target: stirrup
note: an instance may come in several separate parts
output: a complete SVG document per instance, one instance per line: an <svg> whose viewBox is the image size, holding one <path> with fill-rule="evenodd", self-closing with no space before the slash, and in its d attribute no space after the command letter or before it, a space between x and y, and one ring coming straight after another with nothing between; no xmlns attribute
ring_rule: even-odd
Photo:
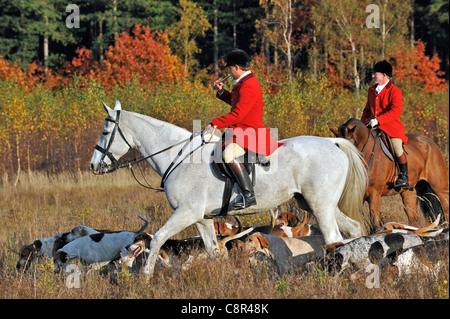
<svg viewBox="0 0 450 319"><path fill-rule="evenodd" d="M233 206L235 210L241 210L251 206L256 205L256 200L254 196L255 195L247 197L242 194L239 194L237 195L242 197L242 201L239 201L239 202L236 200ZM238 198L237 196L236 199Z"/></svg>
<svg viewBox="0 0 450 319"><path fill-rule="evenodd" d="M399 177L398 177L396 181L394 183L394 187L397 188L399 187L405 189L409 189L409 183L406 179L406 182L403 178L403 176Z"/></svg>

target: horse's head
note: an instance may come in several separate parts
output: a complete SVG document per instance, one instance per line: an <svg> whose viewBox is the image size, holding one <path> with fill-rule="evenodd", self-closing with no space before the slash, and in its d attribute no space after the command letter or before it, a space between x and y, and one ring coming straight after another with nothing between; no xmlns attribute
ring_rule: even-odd
<svg viewBox="0 0 450 319"><path fill-rule="evenodd" d="M103 106L108 115L103 126L98 143L96 146L90 162L90 168L93 173L97 175L104 174L118 168L118 159L125 155L131 147L124 135L119 125L121 110L121 105L119 101L117 101L113 110L102 101Z"/></svg>
<svg viewBox="0 0 450 319"><path fill-rule="evenodd" d="M345 138L345 139L354 141L356 148L361 141L365 141L367 138L369 133L369 129L365 126L363 122L355 118L351 118L345 123L339 126L337 130L333 127L329 126L330 131L337 137Z"/></svg>

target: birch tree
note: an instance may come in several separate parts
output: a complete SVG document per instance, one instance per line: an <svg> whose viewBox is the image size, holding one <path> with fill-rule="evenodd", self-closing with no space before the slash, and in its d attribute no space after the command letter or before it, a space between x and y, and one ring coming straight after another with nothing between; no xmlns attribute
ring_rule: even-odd
<svg viewBox="0 0 450 319"><path fill-rule="evenodd" d="M204 13L202 8L192 1L186 0L180 0L180 20L168 27L167 32L171 40L174 44L176 54L183 59L185 73L187 73L189 68L195 65L194 55L201 52L196 43L196 38L199 36L205 36L206 31L211 28L211 26Z"/></svg>
<svg viewBox="0 0 450 319"><path fill-rule="evenodd" d="M280 49L286 57L286 67L289 80L291 79L292 75L293 62L292 55L293 13L292 0L260 0L260 6L266 10L266 18L258 21L258 27L261 33L264 34L264 39L270 41L275 48L274 59L275 64L277 64L277 49Z"/></svg>

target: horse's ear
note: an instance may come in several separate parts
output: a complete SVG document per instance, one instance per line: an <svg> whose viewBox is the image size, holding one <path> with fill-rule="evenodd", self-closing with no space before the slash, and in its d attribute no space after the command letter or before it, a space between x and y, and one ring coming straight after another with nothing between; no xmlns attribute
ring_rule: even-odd
<svg viewBox="0 0 450 319"><path fill-rule="evenodd" d="M108 114L109 115L111 115L113 112L113 110L102 101L101 102L105 110Z"/></svg>
<svg viewBox="0 0 450 319"><path fill-rule="evenodd" d="M334 128L330 126L332 125L328 124L328 127L331 132L336 136L334 137L339 137L339 132Z"/></svg>
<svg viewBox="0 0 450 319"><path fill-rule="evenodd" d="M348 129L348 134L351 135L353 134L357 126L352 127L354 128Z"/></svg>
<svg viewBox="0 0 450 319"><path fill-rule="evenodd" d="M116 100L114 108L114 111L121 110L122 110L121 105L121 103L120 102Z"/></svg>

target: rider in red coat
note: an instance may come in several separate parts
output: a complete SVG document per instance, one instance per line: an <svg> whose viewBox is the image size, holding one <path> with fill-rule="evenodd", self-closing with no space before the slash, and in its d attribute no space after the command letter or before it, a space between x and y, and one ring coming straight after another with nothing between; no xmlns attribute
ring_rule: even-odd
<svg viewBox="0 0 450 319"><path fill-rule="evenodd" d="M393 187L398 187L409 188L407 168L407 161L406 156L403 150L403 143L407 142L408 138L405 134L404 127L400 119L402 113L403 107L402 91L394 85L390 79L392 76L392 65L388 62L384 60L375 64L372 76L376 85L370 87L368 91L368 97L366 105L360 120L370 128L379 127L379 129L387 133L391 138L397 160L400 170L399 175Z"/></svg>
<svg viewBox="0 0 450 319"><path fill-rule="evenodd" d="M205 131L213 126L219 129L226 128L223 155L224 160L234 173L234 176L242 191L242 201L238 201L234 204L235 209L243 209L256 204L252 183L245 166L236 159L243 155L249 150L257 154L270 155L281 145L274 140L262 123L263 109L263 100L262 91L258 81L255 76L250 70L250 60L246 52L236 49L230 52L227 57L227 66L236 82L231 92L224 89L222 81L216 81L214 84L218 91L216 96L223 101L231 105L231 111L224 116L212 119L209 124L205 126Z"/></svg>
<svg viewBox="0 0 450 319"><path fill-rule="evenodd" d="M220 96L218 92L218 98L231 105L231 109L229 113L221 117L213 119L211 122L218 130L227 127L232 129L233 134L228 134L225 144L234 142L242 147L255 153L266 155L270 155L278 148L278 144L271 136L268 129L265 128L262 122L263 108L263 101L261 88L258 81L253 73L251 71L242 77L240 81L236 83L231 92L224 90Z"/></svg>

